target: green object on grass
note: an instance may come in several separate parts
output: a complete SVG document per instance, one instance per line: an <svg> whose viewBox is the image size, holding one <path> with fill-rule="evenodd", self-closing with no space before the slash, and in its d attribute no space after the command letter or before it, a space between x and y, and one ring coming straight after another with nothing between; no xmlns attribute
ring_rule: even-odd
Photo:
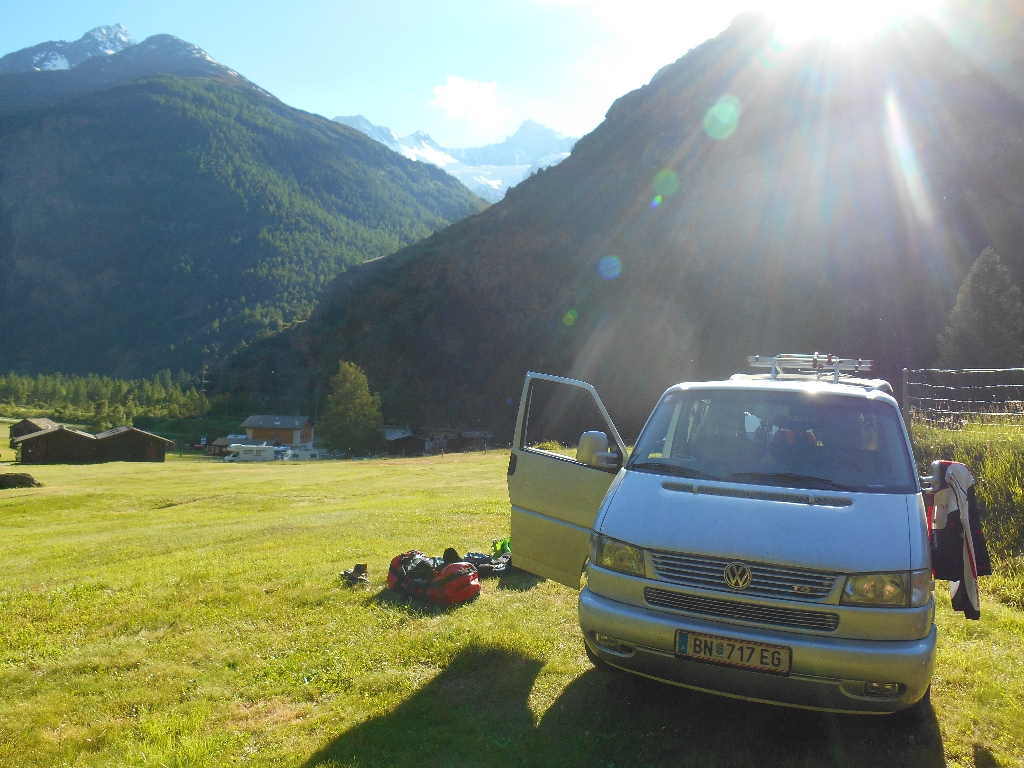
<svg viewBox="0 0 1024 768"><path fill-rule="evenodd" d="M499 540L492 540L492 556L496 558L507 553L511 553L512 550L510 537L506 537Z"/></svg>

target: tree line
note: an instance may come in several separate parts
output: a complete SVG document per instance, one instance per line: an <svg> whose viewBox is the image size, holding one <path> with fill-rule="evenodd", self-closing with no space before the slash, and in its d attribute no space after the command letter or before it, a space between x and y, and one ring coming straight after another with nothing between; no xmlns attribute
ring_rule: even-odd
<svg viewBox="0 0 1024 768"><path fill-rule="evenodd" d="M183 371L174 376L164 369L149 379L127 380L89 374L84 376L59 374L27 376L10 373L0 377L0 416L48 415L60 422L82 424L95 433L130 424L139 416L173 419L248 412L253 404L244 399L223 395L208 400L202 389L200 380ZM323 446L354 455L372 453L382 448L380 396L371 392L364 372L356 364L340 361L338 374L330 379L331 390L318 427Z"/></svg>
<svg viewBox="0 0 1024 768"><path fill-rule="evenodd" d="M59 421L86 425L95 432L128 424L137 416L152 416L168 418L178 418L203 415L210 410L210 404L202 391L198 380L182 370L174 377L169 370L163 370L148 379L127 380L89 374L84 376L59 374L23 376L14 373L0 376L0 415L21 416L27 413L46 413Z"/></svg>

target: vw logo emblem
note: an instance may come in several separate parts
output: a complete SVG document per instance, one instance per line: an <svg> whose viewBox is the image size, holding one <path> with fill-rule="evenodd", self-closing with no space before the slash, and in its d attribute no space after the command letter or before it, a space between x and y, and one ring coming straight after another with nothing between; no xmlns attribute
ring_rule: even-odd
<svg viewBox="0 0 1024 768"><path fill-rule="evenodd" d="M725 567L723 575L725 583L734 590L741 590L747 588L750 584L752 579L752 575L748 566L741 562L734 562Z"/></svg>

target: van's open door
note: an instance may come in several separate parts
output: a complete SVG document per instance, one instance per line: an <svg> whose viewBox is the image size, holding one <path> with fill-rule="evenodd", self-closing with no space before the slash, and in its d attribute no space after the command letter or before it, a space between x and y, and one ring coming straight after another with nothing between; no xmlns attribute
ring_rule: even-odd
<svg viewBox="0 0 1024 768"><path fill-rule="evenodd" d="M524 384L508 472L508 487L512 507L511 532L513 552L512 561L515 566L579 590L582 571L588 556L591 530L602 501L612 481L626 458L625 446L594 388L587 383L544 374L528 373Z"/></svg>

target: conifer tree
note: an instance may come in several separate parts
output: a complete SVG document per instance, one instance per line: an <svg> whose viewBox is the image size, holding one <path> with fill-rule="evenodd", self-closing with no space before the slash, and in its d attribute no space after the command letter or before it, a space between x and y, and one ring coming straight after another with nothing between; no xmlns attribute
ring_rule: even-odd
<svg viewBox="0 0 1024 768"><path fill-rule="evenodd" d="M939 365L943 367L974 368L998 368L1020 366L1024 361L1024 346L1021 341L1021 335L1024 330L1024 306L1021 301L1021 290L1013 281L1009 271L992 248L986 248L974 263L958 293L955 305L949 316L945 330L938 338Z"/></svg>
<svg viewBox="0 0 1024 768"><path fill-rule="evenodd" d="M108 411L108 403L104 398L95 402L93 406L93 414L88 426L91 432L98 433L106 431L112 427Z"/></svg>
<svg viewBox="0 0 1024 768"><path fill-rule="evenodd" d="M131 425L131 420L127 417L123 407L119 404L115 404L107 410L107 420L112 428Z"/></svg>
<svg viewBox="0 0 1024 768"><path fill-rule="evenodd" d="M328 448L343 451L350 455L363 455L380 446L382 439L382 420L379 394L370 392L367 379L363 371L354 363L340 361L338 373L330 379L330 393L323 413L317 428L320 440Z"/></svg>

